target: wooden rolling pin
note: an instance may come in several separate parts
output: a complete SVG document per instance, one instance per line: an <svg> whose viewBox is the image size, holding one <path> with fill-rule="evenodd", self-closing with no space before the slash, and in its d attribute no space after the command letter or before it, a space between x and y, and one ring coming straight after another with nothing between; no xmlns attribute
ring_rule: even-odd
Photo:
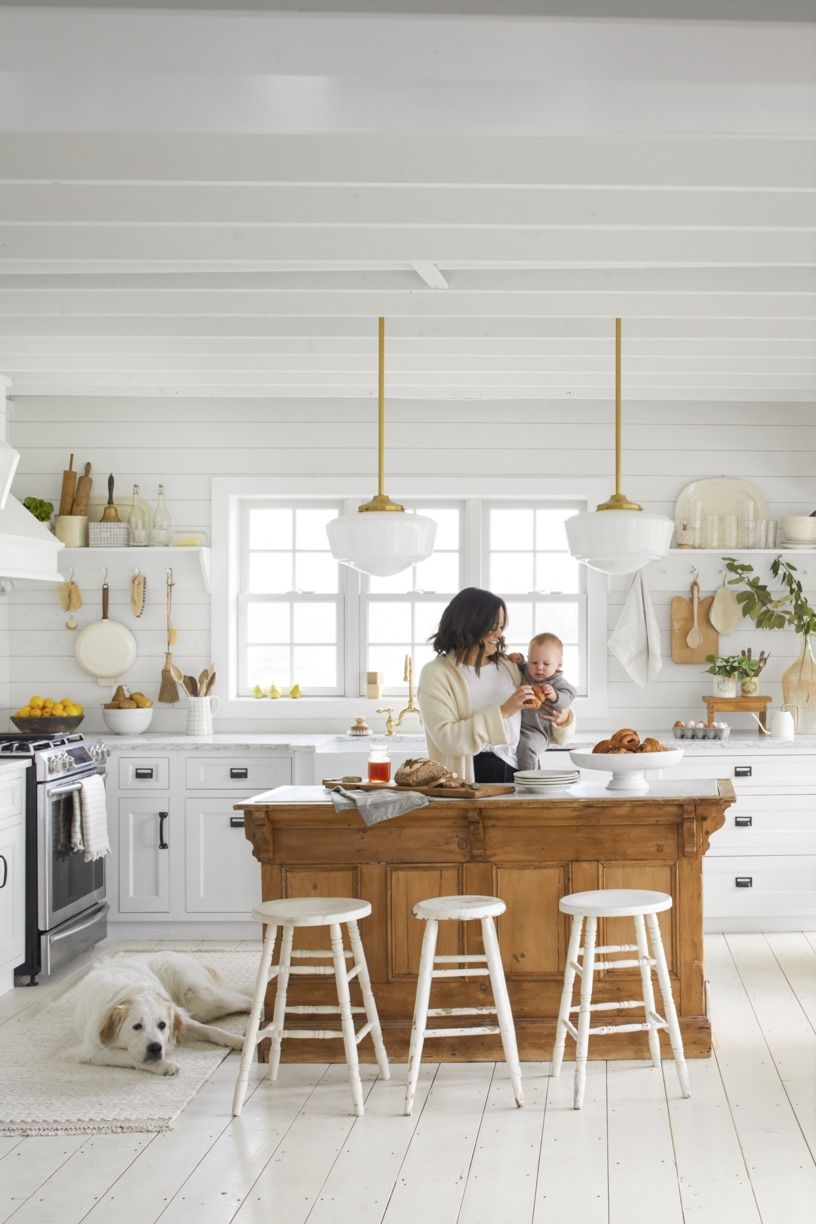
<svg viewBox="0 0 816 1224"><path fill-rule="evenodd" d="M73 502L72 507L70 511L71 515L87 515L90 496L92 488L91 463L89 462L85 464L84 475L80 476L77 482L76 491Z"/></svg>
<svg viewBox="0 0 816 1224"><path fill-rule="evenodd" d="M73 453L70 454L69 469L63 471L61 493L59 507L59 515L71 515L76 489L78 473L73 469L74 457Z"/></svg>

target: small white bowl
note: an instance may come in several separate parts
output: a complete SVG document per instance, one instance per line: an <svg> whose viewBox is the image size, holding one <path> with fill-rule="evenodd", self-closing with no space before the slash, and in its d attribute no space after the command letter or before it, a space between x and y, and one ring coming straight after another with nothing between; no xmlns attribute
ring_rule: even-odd
<svg viewBox="0 0 816 1224"><path fill-rule="evenodd" d="M816 517L797 515L789 515L782 518L782 531L785 540L791 543L816 543Z"/></svg>
<svg viewBox="0 0 816 1224"><path fill-rule="evenodd" d="M114 734L121 735L134 735L142 733L149 728L153 715L153 707L132 709L109 709L102 707L102 714L106 727Z"/></svg>

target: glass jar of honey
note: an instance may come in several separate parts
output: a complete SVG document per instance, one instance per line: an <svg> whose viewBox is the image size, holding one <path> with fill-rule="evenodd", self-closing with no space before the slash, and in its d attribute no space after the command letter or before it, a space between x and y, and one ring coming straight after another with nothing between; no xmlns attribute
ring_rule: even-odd
<svg viewBox="0 0 816 1224"><path fill-rule="evenodd" d="M391 776L391 764L390 751L387 747L372 745L368 758L368 781L374 783L389 783Z"/></svg>

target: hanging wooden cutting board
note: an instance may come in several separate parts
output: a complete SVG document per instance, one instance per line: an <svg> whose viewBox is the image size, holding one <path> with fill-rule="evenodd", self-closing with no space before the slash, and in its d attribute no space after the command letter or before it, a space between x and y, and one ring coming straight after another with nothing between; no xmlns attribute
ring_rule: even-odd
<svg viewBox="0 0 816 1224"><path fill-rule="evenodd" d="M693 609L691 600L676 595L671 601L671 659L677 663L688 664L705 662L707 654L719 654L719 634L710 622L709 616L714 597L710 596L698 601L698 627L702 636L701 644L693 649L687 645L687 638L693 623Z"/></svg>

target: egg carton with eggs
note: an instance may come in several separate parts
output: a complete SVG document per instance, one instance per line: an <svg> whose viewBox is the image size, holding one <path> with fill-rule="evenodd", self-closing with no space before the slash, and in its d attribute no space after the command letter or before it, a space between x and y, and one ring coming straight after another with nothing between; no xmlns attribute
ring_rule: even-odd
<svg viewBox="0 0 816 1224"><path fill-rule="evenodd" d="M685 722L678 720L673 727L673 736L677 739L692 739L727 740L730 734L730 725L724 722L696 722L692 720Z"/></svg>

